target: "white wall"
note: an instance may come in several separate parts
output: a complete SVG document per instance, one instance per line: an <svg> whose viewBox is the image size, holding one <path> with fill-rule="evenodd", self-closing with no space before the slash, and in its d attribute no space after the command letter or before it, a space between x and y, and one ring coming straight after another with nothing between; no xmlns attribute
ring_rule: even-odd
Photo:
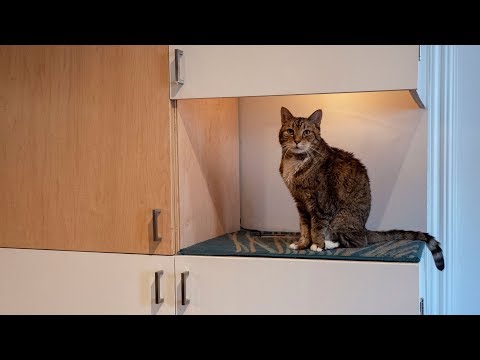
<svg viewBox="0 0 480 360"><path fill-rule="evenodd" d="M457 166L455 174L457 189L457 195L456 212L457 226L453 229L455 242L454 247L454 258L449 261L454 264L453 291L453 314L480 314L480 287L478 278L480 273L480 232L478 227L480 219L480 192L479 188L480 168L480 142L479 138L480 132L479 108L480 102L480 46L458 46L456 69L457 75L457 90L455 106L457 110L455 122L457 131L455 141L456 152L455 159ZM446 258L448 263L448 254L445 254Z"/></svg>
<svg viewBox="0 0 480 360"><path fill-rule="evenodd" d="M243 227L262 230L299 231L298 216L294 203L278 172L282 150L278 142L278 131L280 127L280 107L285 106L296 116L308 116L318 108L323 108L322 135L329 144L352 152L367 165L371 182L373 202L367 227L374 230L396 228L418 230L426 230L426 173L427 121L426 111L418 109L408 92L385 92L377 93L283 96L240 98L239 105L240 140L241 223Z"/></svg>

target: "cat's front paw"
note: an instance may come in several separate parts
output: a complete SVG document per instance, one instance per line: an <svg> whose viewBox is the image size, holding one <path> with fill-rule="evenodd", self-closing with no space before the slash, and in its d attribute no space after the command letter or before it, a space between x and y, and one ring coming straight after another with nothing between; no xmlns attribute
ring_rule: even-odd
<svg viewBox="0 0 480 360"><path fill-rule="evenodd" d="M317 244L313 244L310 246L310 250L318 252L320 252L324 250L319 246Z"/></svg>
<svg viewBox="0 0 480 360"><path fill-rule="evenodd" d="M289 248L295 250L302 250L308 248L310 241L306 239L302 238L300 238L300 240L289 245Z"/></svg>

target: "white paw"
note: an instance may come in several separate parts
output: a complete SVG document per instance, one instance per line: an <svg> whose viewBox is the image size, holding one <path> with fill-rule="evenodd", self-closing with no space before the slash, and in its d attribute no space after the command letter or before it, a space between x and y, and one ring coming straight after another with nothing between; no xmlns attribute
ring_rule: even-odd
<svg viewBox="0 0 480 360"><path fill-rule="evenodd" d="M297 245L293 243L289 245L289 248L294 250L298 249L298 245Z"/></svg>
<svg viewBox="0 0 480 360"><path fill-rule="evenodd" d="M324 250L316 244L312 244L310 247L310 250L318 252L320 252Z"/></svg>
<svg viewBox="0 0 480 360"><path fill-rule="evenodd" d="M334 242L329 240L325 240L325 249L333 249L339 247L339 243L338 242Z"/></svg>

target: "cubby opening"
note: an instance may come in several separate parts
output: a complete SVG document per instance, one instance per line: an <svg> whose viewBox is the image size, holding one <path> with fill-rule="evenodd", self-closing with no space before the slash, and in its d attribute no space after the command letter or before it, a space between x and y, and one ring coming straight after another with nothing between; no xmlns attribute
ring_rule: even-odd
<svg viewBox="0 0 480 360"><path fill-rule="evenodd" d="M177 248L181 251L195 244L243 229L272 232L299 232L298 214L293 201L278 171L281 158L281 149L278 140L280 125L280 107L287 107L294 115L307 117L317 109L323 109L322 136L328 144L354 153L368 168L372 193L372 206L367 226L370 230L386 230L393 229L426 230L427 111L422 110L407 91L394 91L307 95L269 96L177 100L175 105L177 130L179 242Z"/></svg>

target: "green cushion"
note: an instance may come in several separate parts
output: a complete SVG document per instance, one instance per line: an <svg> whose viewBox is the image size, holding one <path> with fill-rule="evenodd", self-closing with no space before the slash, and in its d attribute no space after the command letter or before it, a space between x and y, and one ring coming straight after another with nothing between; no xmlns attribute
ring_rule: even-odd
<svg viewBox="0 0 480 360"><path fill-rule="evenodd" d="M293 250L289 248L290 244L298 239L299 235L295 233L266 233L260 234L256 232L240 230L241 231L216 237L180 250L179 255L225 256L275 257L284 258L325 259L357 261L400 262L416 263L420 262L425 243L421 241L390 241L368 245L362 248L340 248L317 252L309 250Z"/></svg>

